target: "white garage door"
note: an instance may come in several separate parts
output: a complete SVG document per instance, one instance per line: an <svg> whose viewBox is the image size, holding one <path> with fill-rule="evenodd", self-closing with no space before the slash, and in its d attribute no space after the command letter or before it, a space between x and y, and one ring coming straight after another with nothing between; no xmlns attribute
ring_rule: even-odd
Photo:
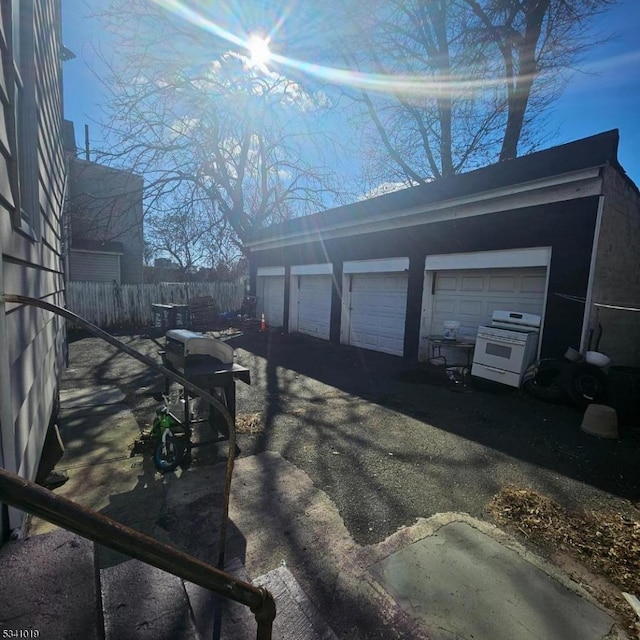
<svg viewBox="0 0 640 640"><path fill-rule="evenodd" d="M447 320L457 320L461 322L460 333L470 337L476 335L478 326L490 324L493 311L501 309L505 310L526 312L543 315L546 275L546 268L542 267L532 268L484 269L445 271L437 272L434 289L433 310L431 325L428 334L437 335L443 333L443 323Z"/></svg>
<svg viewBox="0 0 640 640"><path fill-rule="evenodd" d="M351 274L349 344L395 355L403 355L408 278L406 274L388 273L384 274Z"/></svg>
<svg viewBox="0 0 640 640"><path fill-rule="evenodd" d="M284 303L284 276L262 276L263 284L263 294L264 298L262 307L265 315L265 320L268 326L277 327L283 325Z"/></svg>
<svg viewBox="0 0 640 640"><path fill-rule="evenodd" d="M118 254L78 251L70 250L69 279L77 281L107 282L111 283L115 280L117 283L121 283L121 271L120 264L121 256Z"/></svg>
<svg viewBox="0 0 640 640"><path fill-rule="evenodd" d="M328 275L301 275L297 277L298 292L297 307L297 331L306 334L329 340L330 328L332 277ZM296 326L295 320L292 326Z"/></svg>

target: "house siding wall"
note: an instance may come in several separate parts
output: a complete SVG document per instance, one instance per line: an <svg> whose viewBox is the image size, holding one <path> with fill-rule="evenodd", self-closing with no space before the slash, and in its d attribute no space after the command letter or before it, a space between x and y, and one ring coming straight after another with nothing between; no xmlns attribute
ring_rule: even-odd
<svg viewBox="0 0 640 640"><path fill-rule="evenodd" d="M604 199L599 237L596 254L593 289L593 302L640 309L640 196L637 189L613 167L608 166L603 169L603 187ZM640 312L592 307L590 315L590 327L596 339L602 325L602 334L598 349L611 357L615 365L640 366Z"/></svg>
<svg viewBox="0 0 640 640"><path fill-rule="evenodd" d="M429 255L547 246L552 246L545 328L542 339L542 357L561 356L568 345L579 343L585 307L560 296L586 296L599 197L586 197L573 200L455 220L450 220L387 231L301 244L260 251L253 248L251 253L252 273L260 266L284 266L331 261L334 265L334 273L341 273L344 260L362 260L375 258L410 257L404 355L410 359L417 358L418 353L425 258ZM331 338L336 343L339 339L339 306L341 277L334 281Z"/></svg>
<svg viewBox="0 0 640 640"><path fill-rule="evenodd" d="M6 38L10 32L6 13L0 17L3 60L0 76L2 83L2 99L0 119L0 247L2 258L1 272L3 292L31 296L64 306L64 280L60 229L65 187L65 167L61 139L61 115L62 111L60 47L60 4L58 0L41 0L35 2L33 15L35 50L34 76L36 101L33 116L37 121L28 124L37 130L37 154L31 160L35 162L38 184L34 186L34 210L30 212L37 239L17 230L15 205L11 187L11 164L16 160L16 143L11 127L13 109L10 46ZM65 343L64 321L58 316L32 307L6 304L0 310L0 336L3 340L0 378L4 386L0 387L2 446L2 462L5 467L30 479L35 478L45 435L56 406L59 372L64 365ZM21 519L19 512L10 510L10 525L19 526Z"/></svg>

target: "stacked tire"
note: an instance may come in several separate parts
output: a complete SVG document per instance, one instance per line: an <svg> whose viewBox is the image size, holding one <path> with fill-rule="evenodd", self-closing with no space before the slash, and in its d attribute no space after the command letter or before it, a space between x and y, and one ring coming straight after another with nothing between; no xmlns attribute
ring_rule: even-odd
<svg viewBox="0 0 640 640"><path fill-rule="evenodd" d="M547 401L558 402L568 400L575 406L584 410L589 404L603 402L607 396L607 375L597 366L582 362L572 362L562 359L544 359L528 368L523 378L523 388L533 396Z"/></svg>
<svg viewBox="0 0 640 640"><path fill-rule="evenodd" d="M543 400L551 402L560 402L564 400L564 392L559 383L559 378L568 364L567 360L552 359L543 359L531 365L525 372L523 379L523 387L530 395Z"/></svg>

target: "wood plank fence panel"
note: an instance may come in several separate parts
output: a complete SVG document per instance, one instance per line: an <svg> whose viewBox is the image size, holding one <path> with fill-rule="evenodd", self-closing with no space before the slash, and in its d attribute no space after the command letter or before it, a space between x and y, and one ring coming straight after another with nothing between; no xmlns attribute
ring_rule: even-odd
<svg viewBox="0 0 640 640"><path fill-rule="evenodd" d="M134 285L130 284L118 285L110 283L71 281L66 284L67 309L103 328L134 327L149 326L153 324L152 304L188 304L189 299L202 296L211 296L219 312L240 310L244 294L244 282L240 280L231 282L221 282L167 283Z"/></svg>

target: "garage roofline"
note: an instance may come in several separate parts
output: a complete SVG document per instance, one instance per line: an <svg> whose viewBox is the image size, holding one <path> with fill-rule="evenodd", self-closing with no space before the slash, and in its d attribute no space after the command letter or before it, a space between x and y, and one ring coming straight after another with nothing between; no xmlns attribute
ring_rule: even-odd
<svg viewBox="0 0 640 640"><path fill-rule="evenodd" d="M245 246L258 251L343 237L390 230L405 227L429 224L454 219L460 219L562 201L601 195L602 183L599 166L590 169L552 178L485 192L466 197L452 199L436 203L428 207L421 205L391 213L385 212L370 216L365 220L347 220L315 229L286 233L273 237L245 242Z"/></svg>
<svg viewBox="0 0 640 640"><path fill-rule="evenodd" d="M600 169L607 165L615 166L626 178L625 172L616 160L619 137L618 129L607 132L462 174L306 216L261 230L246 242L247 247L260 250L369 232L440 221L464 215L468 216L600 194L600 181L593 180L600 177ZM459 208L485 204L474 211L459 212ZM412 221L411 216L420 218Z"/></svg>

